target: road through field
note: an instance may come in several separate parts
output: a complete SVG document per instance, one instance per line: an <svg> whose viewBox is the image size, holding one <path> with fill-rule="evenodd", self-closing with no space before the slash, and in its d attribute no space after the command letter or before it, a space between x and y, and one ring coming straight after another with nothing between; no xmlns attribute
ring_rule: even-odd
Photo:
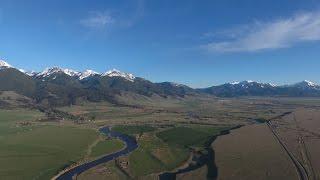
<svg viewBox="0 0 320 180"><path fill-rule="evenodd" d="M137 143L135 139L131 137L117 132L111 131L109 127L104 127L99 130L102 134L103 133L112 137L118 138L123 141L126 145L126 147L125 148L121 150L105 156L93 161L79 165L63 173L54 179L59 180L71 180L78 175L83 172L87 170L103 163L105 163L112 160L116 158L127 154L133 151L138 147Z"/></svg>
<svg viewBox="0 0 320 180"><path fill-rule="evenodd" d="M295 156L290 152L286 146L281 140L277 134L274 130L270 121L267 121L267 124L269 128L279 143L283 148L288 155L292 161L299 175L300 180L309 180L309 178L308 174L306 170L300 161L295 158Z"/></svg>

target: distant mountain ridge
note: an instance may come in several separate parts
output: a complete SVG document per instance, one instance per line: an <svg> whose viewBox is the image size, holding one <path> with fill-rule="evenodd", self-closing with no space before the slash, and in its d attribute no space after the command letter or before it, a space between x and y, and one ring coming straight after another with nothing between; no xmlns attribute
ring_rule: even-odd
<svg viewBox="0 0 320 180"><path fill-rule="evenodd" d="M88 70L81 72L69 69L65 69L57 67L47 68L41 72L27 71L20 69L16 69L6 62L0 59L0 91L14 91L18 93L34 99L38 103L55 106L73 104L80 100L95 101L104 101L115 102L116 96L120 96L124 92L128 92L145 96L157 95L164 98L171 96L174 97L183 97L188 95L197 96L203 94L221 97L254 96L274 96L313 97L320 96L320 86L312 82L307 80L290 85L283 85L279 86L268 83L261 83L249 80L240 82L236 82L219 85L206 88L196 89L191 88L185 85L171 82L154 83L143 78L137 77L129 73L125 73L115 69L110 70L103 73L99 73L93 70Z"/></svg>
<svg viewBox="0 0 320 180"><path fill-rule="evenodd" d="M276 85L269 83L261 83L253 81L246 81L230 83L222 84L223 85L213 86L208 88L198 89L199 91L210 94L222 97L248 96L293 96L297 97L302 96L309 96L311 97L316 96L320 96L320 86L310 81L305 80L291 85Z"/></svg>

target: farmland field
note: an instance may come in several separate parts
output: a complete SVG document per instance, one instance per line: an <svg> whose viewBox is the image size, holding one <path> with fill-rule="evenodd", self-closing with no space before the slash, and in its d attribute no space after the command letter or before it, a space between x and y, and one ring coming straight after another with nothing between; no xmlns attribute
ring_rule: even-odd
<svg viewBox="0 0 320 180"><path fill-rule="evenodd" d="M137 108L123 107L115 107L109 104L97 103L93 103L61 108L61 110L90 118L94 114L95 117L93 121L87 123L101 126L105 124L111 124L113 130L127 134L136 138L139 145L139 148L126 157L124 157L124 161L128 162L128 168L123 170L131 177L152 179L157 174L164 172L173 170L185 163L190 156L190 148L202 151L207 143L213 136L218 135L221 131L237 125L246 125L263 123L267 120L300 107L317 105L317 100L286 98L279 99L273 98L250 98L228 99L197 99L187 98L181 101L175 101L168 99L168 102L161 102L158 107L152 103L145 106L140 102L131 102L141 106ZM198 177L205 177L209 170L206 165L201 168L187 173L178 174L176 179ZM261 154L260 146L263 146L263 141L256 142L250 139L253 135L249 135L244 137L249 139L245 142L257 143L256 148L252 148L250 152L254 154ZM99 168L93 168L93 170L86 173L86 176L91 176L89 172L96 174ZM279 152L283 153L279 147L280 151L269 150L273 156ZM283 162L273 162L292 165L286 158ZM267 141L277 148L270 139L270 136L266 136ZM112 167L108 170L114 170L113 174L119 174ZM260 126L256 126L257 130L263 131ZM224 169L218 165L219 171ZM222 174L218 172L219 179ZM253 130L249 128L248 133ZM246 167L241 170L246 171ZM293 170L288 168L289 171Z"/></svg>
<svg viewBox="0 0 320 180"><path fill-rule="evenodd" d="M71 163L80 160L85 153L90 143L97 137L97 132L90 130L67 127L48 126L47 127L35 128L29 131L7 137L1 140L1 156L0 160L1 172L0 170L1 177L5 177L15 179L14 177L19 178L23 177L27 179L32 178L49 178L56 174L58 170ZM56 135L58 132L59 136Z"/></svg>
<svg viewBox="0 0 320 180"><path fill-rule="evenodd" d="M190 148L195 148L200 149L205 147L205 143L215 136L219 134L221 130L227 129L224 127L202 126L194 125L192 126L183 126L175 127L163 130L153 133L145 133L141 136L138 139L139 148L130 155L129 156L129 166L131 174L135 177L139 177L149 175L153 173L158 173L162 171L170 171L182 165L187 161L191 154Z"/></svg>
<svg viewBox="0 0 320 180"><path fill-rule="evenodd" d="M138 139L139 148L131 154L129 156L129 165L130 171L134 177L144 176L150 174L172 169L176 167L187 159L189 155L189 150L175 146L169 145L165 143L155 136L155 134L151 132L152 133L145 133L140 137Z"/></svg>
<svg viewBox="0 0 320 180"><path fill-rule="evenodd" d="M205 147L207 142L213 137L219 134L223 130L228 129L228 127L218 126L187 125L181 126L164 128L163 129L144 125L138 126L127 125L129 126L117 126L113 127L113 131L119 131L136 137L139 145L138 149L131 153L128 157L121 158L128 162L128 168L123 169L131 178L141 178L152 179L154 174L156 174L167 171L171 171L185 163L191 155L190 148L194 148L201 150ZM99 178L101 176L98 172L105 168L102 165L80 175L80 177L95 177ZM117 171L113 168L106 168L111 172L110 174L117 174ZM201 174L206 173L206 167L200 169ZM110 178L115 175L109 175Z"/></svg>
<svg viewBox="0 0 320 180"><path fill-rule="evenodd" d="M184 126L180 127L177 127L166 130L158 133L157 136L165 142L172 145L178 145L184 147L203 147L205 144L207 142L214 136L218 135L222 130L229 129L225 127L220 127L200 126L182 127Z"/></svg>
<svg viewBox="0 0 320 180"><path fill-rule="evenodd" d="M112 161L98 166L87 171L83 173L78 176L77 177L78 180L86 180L90 179L99 180L107 180L105 179L112 180L127 180L128 178L126 174L125 174L116 166L114 161Z"/></svg>
<svg viewBox="0 0 320 180"><path fill-rule="evenodd" d="M0 110L0 154L0 175L7 179L30 178L47 179L54 176L59 171L71 164L94 159L122 148L124 144L116 139L109 139L97 132L101 126L110 126L114 130L135 137L140 147L124 158L128 163L128 167L123 169L109 162L82 174L78 177L129 178L139 178L152 179L161 173L175 171L189 163L191 149L201 152L206 153L205 148L212 139L222 131L237 125L244 125L248 126L237 130L233 130L231 134L219 137L214 144L215 160L218 170L218 179L229 178L224 173L232 172L224 167L231 162L238 167L227 166L239 173L248 173L251 166L257 167L256 174L268 174L264 177L275 177L282 168L288 177L295 177L295 171L283 152L276 142L263 126L265 121L280 116L271 122L282 139L298 158L308 157L311 161L306 161L310 170L314 172L315 176L319 173L317 157L318 147L317 131L319 131L317 123L318 111L316 107L318 100L301 99L247 98L239 99L201 99L185 98L184 100L178 101L170 99L162 102L157 106L148 101L148 106L144 106L144 102L134 102L140 107L119 107L106 103L85 103L57 109L77 116L84 117L80 124L71 120L47 121L45 114L35 110L26 109ZM213 170L205 165L193 171L177 174L177 179L191 179L195 177L205 177ZM296 144L297 132L303 131L307 157L293 150L300 146ZM232 151L238 150L257 156L256 161L250 161L251 155ZM240 166L244 157L249 160L247 166ZM298 121L299 131L292 131L296 128L293 117ZM266 158L271 159L278 159L261 165ZM295 112L294 115L278 116L287 112ZM234 133L238 135L233 140L227 139ZM273 170L272 165L280 166L279 170ZM236 156L228 157L229 153L236 153ZM31 167L29 164L31 158L33 162ZM258 157L260 153L266 155ZM260 170L267 167L267 171Z"/></svg>
<svg viewBox="0 0 320 180"><path fill-rule="evenodd" d="M20 125L19 122L29 122L31 123L39 118L43 116L40 112L31 110L20 110L16 111L8 110L0 110L0 125L2 129L0 139L0 177L6 179L48 179L52 177L61 169L67 165L80 160L84 155L90 143L92 143L98 136L98 132L94 130L80 128L49 125Z"/></svg>
<svg viewBox="0 0 320 180"><path fill-rule="evenodd" d="M107 154L117 151L121 149L125 146L123 142L117 139L110 139L108 140L103 140L99 142L92 148L90 156L93 157L98 157Z"/></svg>
<svg viewBox="0 0 320 180"><path fill-rule="evenodd" d="M246 180L253 179L292 179L290 180L299 179L295 168L287 155L265 124L260 124L243 127L232 131L227 135L218 137L216 141L213 144L213 148L215 152L215 162L218 169L218 179L223 180L228 180L239 179L239 177Z"/></svg>
<svg viewBox="0 0 320 180"><path fill-rule="evenodd" d="M150 126L144 125L129 125L125 126L121 125L117 125L112 128L112 130L125 134L130 135L141 135L146 132L150 132L155 130L156 129Z"/></svg>
<svg viewBox="0 0 320 180"><path fill-rule="evenodd" d="M284 143L293 154L303 165L306 170L309 177L311 178L320 179L320 165L319 161L320 143L320 123L319 119L320 115L320 110L315 108L300 108L281 118L275 120L271 122L276 132Z"/></svg>

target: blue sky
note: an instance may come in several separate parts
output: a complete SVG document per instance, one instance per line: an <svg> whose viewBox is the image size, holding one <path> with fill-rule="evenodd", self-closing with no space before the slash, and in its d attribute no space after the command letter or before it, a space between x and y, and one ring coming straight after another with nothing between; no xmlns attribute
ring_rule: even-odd
<svg viewBox="0 0 320 180"><path fill-rule="evenodd" d="M57 66L79 70L92 69L101 72L114 68L157 82L170 81L186 84L193 87L204 87L231 81L250 80L280 84L292 83L306 79L320 83L320 2L315 0L186 0L182 1L160 0L63 0L48 1L40 0L0 0L0 58L4 59L14 66L30 70L40 71L46 67Z"/></svg>

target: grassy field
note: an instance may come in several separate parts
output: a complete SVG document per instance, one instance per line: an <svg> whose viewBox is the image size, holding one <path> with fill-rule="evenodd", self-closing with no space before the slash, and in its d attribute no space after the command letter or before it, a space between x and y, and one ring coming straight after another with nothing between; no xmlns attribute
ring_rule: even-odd
<svg viewBox="0 0 320 180"><path fill-rule="evenodd" d="M144 177L148 179L150 174L173 169L180 165L189 158L189 149L181 148L177 146L171 146L163 142L162 140L155 136L155 132L156 128L152 128L148 126L143 125L141 126L130 126L126 127L122 126L117 126L117 130L130 135L138 134L137 139L139 146L139 148L133 152L126 158L129 163L128 172L132 178L140 178ZM123 175L116 167L112 166L112 163L107 163L107 164L96 167L84 173L79 176L80 179L90 178L95 179L122 179ZM94 148L99 146L105 150L99 150L100 154L106 151L104 145L104 148L98 144ZM109 172L107 173L100 173L102 172Z"/></svg>
<svg viewBox="0 0 320 180"><path fill-rule="evenodd" d="M244 124L253 123L247 120L250 119L268 119L276 116L284 112L293 110L298 107L311 106L319 106L320 98L289 98L279 97L275 98L271 97L252 97L230 98L217 98L204 96L196 97L188 96L184 98L160 98L155 96L149 97L140 96L130 100L130 96L123 95L123 97L118 97L123 100L122 104L129 104L135 107L121 106L116 106L109 103L100 102L98 103L82 103L82 104L59 108L59 109L76 115L80 115L92 120L97 124L101 125L106 124L123 124L164 123L170 123L172 124L184 122L196 122L202 124Z"/></svg>
<svg viewBox="0 0 320 180"><path fill-rule="evenodd" d="M166 169L165 168L162 164L160 160L154 157L151 153L151 152L146 149L140 148L132 153L129 157L130 169L131 172L134 177L139 177L147 175L152 173L159 172L160 172Z"/></svg>
<svg viewBox="0 0 320 180"><path fill-rule="evenodd" d="M223 127L203 126L192 126L186 127L180 126L182 127L176 127L157 133L157 136L165 142L171 145L176 145L181 146L185 148L190 147L197 147L201 148L205 146L205 145L212 137L217 135L223 130L228 129L227 127Z"/></svg>
<svg viewBox="0 0 320 180"><path fill-rule="evenodd" d="M44 117L44 115L38 111L32 110L20 109L16 109L18 110L0 110L0 139L5 137L6 136L20 132L22 132L28 130L31 126L32 128L32 124L28 126L22 126L18 123L21 123L26 122L33 123L31 122L38 119Z"/></svg>
<svg viewBox="0 0 320 180"><path fill-rule="evenodd" d="M111 103L102 102L96 103L89 102L78 105L76 105L70 106L57 108L62 111L64 111L70 113L74 115L79 115L95 121L96 122L101 122L118 120L122 120L142 117L148 115L150 115L150 112L139 109L128 107L121 107L110 104Z"/></svg>
<svg viewBox="0 0 320 180"><path fill-rule="evenodd" d="M123 133L123 134L132 135L136 135L134 134L141 135L146 132L150 132L155 130L155 128L147 125L126 125L128 126L121 125L117 125L112 128L112 130Z"/></svg>
<svg viewBox="0 0 320 180"><path fill-rule="evenodd" d="M107 140L104 140L97 143L92 149L90 156L94 158L111 153L121 149L125 147L125 144L121 141L117 139L111 139Z"/></svg>
<svg viewBox="0 0 320 180"><path fill-rule="evenodd" d="M139 177L147 175L152 173L159 172L166 170L170 170L178 166L183 162L189 157L189 150L185 149L174 146L170 146L162 141L156 137L154 133L144 133L138 140L139 148L131 154L130 153L129 159L130 169L134 177Z"/></svg>
<svg viewBox="0 0 320 180"><path fill-rule="evenodd" d="M57 173L62 168L66 165L79 160L83 157L87 150L89 145L98 137L98 132L94 130L71 127L56 126L52 125L37 125L36 120L44 115L39 112L32 110L0 110L0 177L3 179L49 179Z"/></svg>
<svg viewBox="0 0 320 180"><path fill-rule="evenodd" d="M114 161L110 161L110 162L102 164L83 173L81 173L78 177L77 175L77 180L86 180L90 179L99 180L107 180L105 179L112 180L126 180L128 179L126 175L116 166Z"/></svg>
<svg viewBox="0 0 320 180"><path fill-rule="evenodd" d="M169 171L181 165L188 159L190 154L189 147L196 147L203 148L208 140L228 127L222 127L204 126L194 125L186 127L176 127L165 130L164 131L143 133L138 139L139 148L131 154L130 154L129 158L130 170L133 177L138 177L145 176L149 174L164 171Z"/></svg>

